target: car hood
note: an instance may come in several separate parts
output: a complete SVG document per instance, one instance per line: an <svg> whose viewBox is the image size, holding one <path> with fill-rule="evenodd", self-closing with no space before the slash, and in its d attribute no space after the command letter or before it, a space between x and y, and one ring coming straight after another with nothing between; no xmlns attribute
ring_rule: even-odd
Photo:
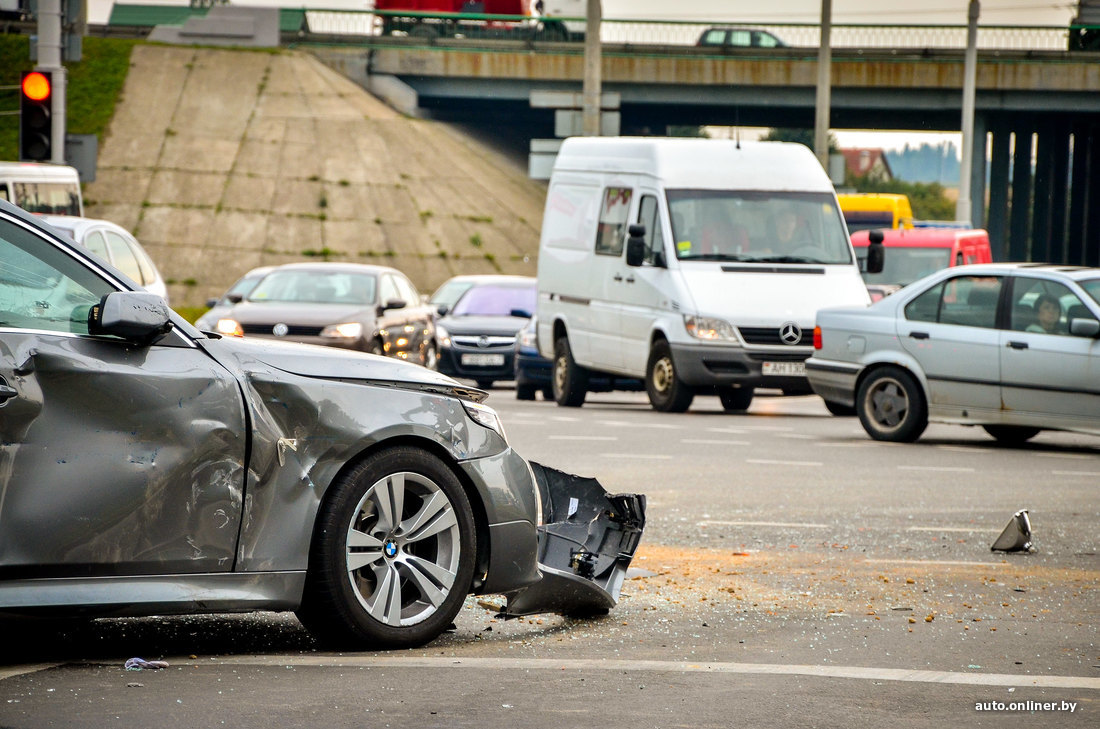
<svg viewBox="0 0 1100 729"><path fill-rule="evenodd" d="M370 383L439 392L479 402L485 399L487 393L464 385L447 376L412 363L397 359L341 349L273 340L226 337L210 338L199 342L218 359L228 356L236 360L243 366L252 361L289 373L306 377L339 380L356 380Z"/></svg>
<svg viewBox="0 0 1100 729"><path fill-rule="evenodd" d="M363 321L374 317L372 308L356 304L285 302L257 302L245 301L234 306L222 317L235 320L241 324L281 322L303 325L321 326L348 321Z"/></svg>
<svg viewBox="0 0 1100 729"><path fill-rule="evenodd" d="M445 316L437 322L451 334L470 335L491 335L514 336L527 324L528 318L506 316Z"/></svg>
<svg viewBox="0 0 1100 729"><path fill-rule="evenodd" d="M776 272L746 273L726 273L717 264L709 270L684 271L684 278L696 305L695 313L704 316L728 316L728 312L739 312L735 325L744 326L777 327L788 321L793 321L805 327L813 327L817 310L824 306L867 306L870 301L865 285L853 268L807 264L804 268L824 269L825 273L788 273L781 267L770 267ZM745 268L736 264L724 264Z"/></svg>

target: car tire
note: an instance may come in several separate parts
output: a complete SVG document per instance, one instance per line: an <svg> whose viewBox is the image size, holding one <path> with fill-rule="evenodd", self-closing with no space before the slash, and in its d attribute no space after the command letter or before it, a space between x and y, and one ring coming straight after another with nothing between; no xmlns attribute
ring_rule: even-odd
<svg viewBox="0 0 1100 729"><path fill-rule="evenodd" d="M827 401L824 401L824 404L829 413L835 416L842 417L850 417L856 415L856 408L852 406L843 405L839 403Z"/></svg>
<svg viewBox="0 0 1100 729"><path fill-rule="evenodd" d="M553 386L547 386L542 389L543 399L549 401L553 401L554 397Z"/></svg>
<svg viewBox="0 0 1100 729"><path fill-rule="evenodd" d="M875 440L897 442L912 442L918 439L927 426L927 404L920 386L908 372L896 367L884 367L871 373L860 385L857 392L856 410L862 425L867 433Z"/></svg>
<svg viewBox="0 0 1100 729"><path fill-rule="evenodd" d="M668 343L660 339L654 345L650 353L646 370L646 390L653 409L663 412L684 412L690 407L695 393L692 387L683 383L678 376Z"/></svg>
<svg viewBox="0 0 1100 729"><path fill-rule="evenodd" d="M429 344L425 350L423 366L432 371L438 371L438 350L434 344Z"/></svg>
<svg viewBox="0 0 1100 729"><path fill-rule="evenodd" d="M494 382L493 380L483 379L476 380L476 384L479 389L487 390L491 390L493 386Z"/></svg>
<svg viewBox="0 0 1100 729"><path fill-rule="evenodd" d="M460 609L471 584L475 566L475 521L469 500L458 478L444 462L421 448L400 446L373 454L334 482L319 515L314 532L303 601L297 613L301 622L325 644L341 649L409 648L425 644L444 632ZM392 517L395 505L401 514Z"/></svg>
<svg viewBox="0 0 1100 729"><path fill-rule="evenodd" d="M554 360L552 366L552 380L553 398L558 405L564 407L579 407L583 404L587 391L588 374L584 368L576 364L571 353L567 337L560 337L555 341L554 354Z"/></svg>
<svg viewBox="0 0 1100 729"><path fill-rule="evenodd" d="M718 387L718 395L723 408L726 412L742 412L748 410L754 397L754 388L749 386L735 387L731 386Z"/></svg>
<svg viewBox="0 0 1100 729"><path fill-rule="evenodd" d="M1040 428L1022 426L1000 425L984 425L983 428L988 434L997 440L1000 444L1008 446L1018 446L1023 444L1041 432Z"/></svg>
<svg viewBox="0 0 1100 729"><path fill-rule="evenodd" d="M380 356L385 356L385 350L382 341L378 339L371 340L369 347L369 353Z"/></svg>
<svg viewBox="0 0 1100 729"><path fill-rule="evenodd" d="M528 383L516 384L516 400L531 401L536 400L537 389L535 385Z"/></svg>

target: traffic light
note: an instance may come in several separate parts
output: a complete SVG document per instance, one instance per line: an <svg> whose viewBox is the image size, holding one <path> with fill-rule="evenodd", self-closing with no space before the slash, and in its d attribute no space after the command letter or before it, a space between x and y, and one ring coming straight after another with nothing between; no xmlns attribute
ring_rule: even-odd
<svg viewBox="0 0 1100 729"><path fill-rule="evenodd" d="M52 71L37 71L23 72L20 89L20 107L19 152L21 161L49 161L52 156L52 123L53 75Z"/></svg>

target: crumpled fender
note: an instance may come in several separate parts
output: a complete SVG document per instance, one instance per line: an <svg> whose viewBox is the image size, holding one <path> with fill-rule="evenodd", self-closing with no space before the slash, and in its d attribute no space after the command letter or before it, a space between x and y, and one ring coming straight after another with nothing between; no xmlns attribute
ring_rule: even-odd
<svg viewBox="0 0 1100 729"><path fill-rule="evenodd" d="M570 474L530 462L542 498L544 523L538 526L540 581L523 589L505 594L508 603L502 613L508 617L547 612L576 616L604 614L617 603L626 573L639 543L645 524L645 496L638 494L608 494L597 480Z"/></svg>

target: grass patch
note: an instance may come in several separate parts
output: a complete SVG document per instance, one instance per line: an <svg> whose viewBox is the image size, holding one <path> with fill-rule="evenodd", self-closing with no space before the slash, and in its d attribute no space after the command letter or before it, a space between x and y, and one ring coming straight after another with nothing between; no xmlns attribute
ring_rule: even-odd
<svg viewBox="0 0 1100 729"><path fill-rule="evenodd" d="M86 36L83 40L83 61L67 64L67 131L71 134L96 134L102 146L103 133L112 117L130 66L131 49L140 41L131 39L101 38ZM34 65L29 59L29 40L27 36L2 34L0 38L0 86L19 85L21 71L32 69ZM18 114L0 116L0 160L18 160ZM0 111L18 111L18 92L0 92Z"/></svg>
<svg viewBox="0 0 1100 729"><path fill-rule="evenodd" d="M475 233L469 237L469 242L473 247L478 248L482 247L483 242L480 235L477 233Z"/></svg>
<svg viewBox="0 0 1100 729"><path fill-rule="evenodd" d="M178 307L172 307L176 312L190 323L194 324L197 319L209 310L206 306L180 306Z"/></svg>
<svg viewBox="0 0 1100 729"><path fill-rule="evenodd" d="M327 261L330 257L343 255L340 251L334 250L326 246L320 249L306 249L301 251L301 255L311 258L320 258Z"/></svg>

